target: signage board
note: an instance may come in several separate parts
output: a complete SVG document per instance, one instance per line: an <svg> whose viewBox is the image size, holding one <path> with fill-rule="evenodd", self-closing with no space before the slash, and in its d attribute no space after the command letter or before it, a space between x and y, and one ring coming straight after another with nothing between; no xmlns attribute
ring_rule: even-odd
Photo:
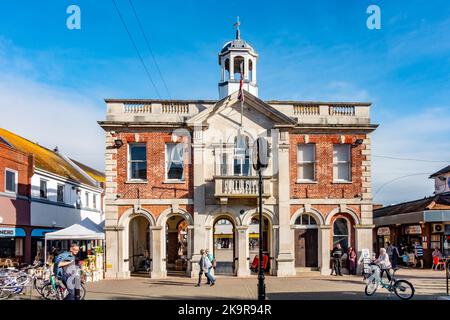
<svg viewBox="0 0 450 320"><path fill-rule="evenodd" d="M405 227L405 234L421 234L422 232L421 226L419 225L411 225L413 226L409 226Z"/></svg>
<svg viewBox="0 0 450 320"><path fill-rule="evenodd" d="M15 237L16 233L16 229L14 228L0 228L0 237Z"/></svg>
<svg viewBox="0 0 450 320"><path fill-rule="evenodd" d="M377 230L377 235L382 236L386 235L390 235L390 231L389 227L379 227Z"/></svg>
<svg viewBox="0 0 450 320"><path fill-rule="evenodd" d="M371 264L370 250L365 248L361 250L361 251L363 266L364 273L370 273L370 262Z"/></svg>

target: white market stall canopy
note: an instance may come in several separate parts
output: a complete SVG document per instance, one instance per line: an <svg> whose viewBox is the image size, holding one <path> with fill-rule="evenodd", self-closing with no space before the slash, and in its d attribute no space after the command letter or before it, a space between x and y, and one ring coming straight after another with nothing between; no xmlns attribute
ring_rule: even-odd
<svg viewBox="0 0 450 320"><path fill-rule="evenodd" d="M88 218L86 218L79 223L78 223L64 229L49 233L45 233L45 240L104 240L105 236L102 224L97 224Z"/></svg>

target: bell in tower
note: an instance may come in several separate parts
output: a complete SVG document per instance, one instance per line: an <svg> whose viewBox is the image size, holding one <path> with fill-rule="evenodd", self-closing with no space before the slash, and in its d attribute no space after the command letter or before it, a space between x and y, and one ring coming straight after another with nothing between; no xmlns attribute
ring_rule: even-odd
<svg viewBox="0 0 450 320"><path fill-rule="evenodd" d="M256 79L256 67L258 55L252 46L240 38L240 23L239 16L234 26L236 27L236 35L235 39L226 43L219 54L219 64L221 67L221 78L219 84L219 99L222 99L239 90L241 78L243 81L243 89L255 96L258 96L258 88Z"/></svg>

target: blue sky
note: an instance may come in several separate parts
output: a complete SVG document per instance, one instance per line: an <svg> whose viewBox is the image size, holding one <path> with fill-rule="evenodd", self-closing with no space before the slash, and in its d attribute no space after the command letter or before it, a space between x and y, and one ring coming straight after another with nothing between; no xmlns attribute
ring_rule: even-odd
<svg viewBox="0 0 450 320"><path fill-rule="evenodd" d="M336 1L228 1L155 1L133 0L148 36L154 53L170 92L166 92L137 25L127 0L116 0L148 66L162 98L216 99L219 73L217 54L223 44L234 37L233 22L240 15L242 37L253 45L259 53L258 74L260 97L264 99L369 101L373 102L372 119L381 126L373 135L373 192L377 194L374 201L386 204L430 195L433 189L427 175L450 163L450 5L449 1L370 1L358 0ZM53 0L33 1L18 0L3 3L0 12L0 94L3 98L0 107L0 125L48 146L58 145L64 152L97 168L103 168L103 134L95 121L104 118L105 106L102 100L107 97L128 98L158 98L149 82L115 10L111 0ZM66 8L75 3L81 8L81 30L67 30L66 25ZM367 7L376 3L381 9L381 30L370 30L366 27ZM419 159L428 161L395 160L378 156ZM392 179L411 174L420 174L388 183Z"/></svg>

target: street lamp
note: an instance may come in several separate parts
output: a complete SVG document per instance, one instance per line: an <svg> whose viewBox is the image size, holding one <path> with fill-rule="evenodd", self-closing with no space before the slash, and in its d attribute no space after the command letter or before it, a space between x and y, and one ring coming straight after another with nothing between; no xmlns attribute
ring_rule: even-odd
<svg viewBox="0 0 450 320"><path fill-rule="evenodd" d="M253 152L253 166L254 170L258 172L259 184L258 193L259 191L259 258L258 286L258 300L264 301L266 297L265 288L265 279L263 267L263 224L262 201L263 183L262 176L262 172L268 165L268 145L267 140L260 136L255 142Z"/></svg>

